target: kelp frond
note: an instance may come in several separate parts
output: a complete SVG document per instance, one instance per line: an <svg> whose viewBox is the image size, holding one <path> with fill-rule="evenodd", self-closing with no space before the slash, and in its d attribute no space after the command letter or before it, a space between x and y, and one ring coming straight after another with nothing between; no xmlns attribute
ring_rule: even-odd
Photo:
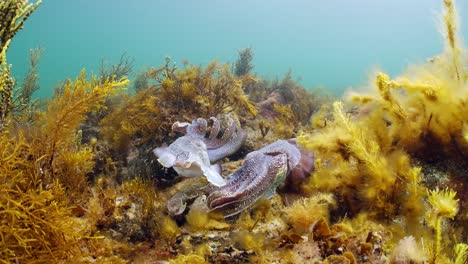
<svg viewBox="0 0 468 264"><path fill-rule="evenodd" d="M214 61L209 64L204 69L200 66L187 66L182 70L178 69L173 74L169 74L167 78L163 79L160 88L160 97L164 100L166 108L172 108L180 110L191 108L200 109L197 111L206 112L206 116L216 116L224 112L231 111L243 111L254 116L258 112L250 101L249 102L243 91L243 86L248 83L254 81L252 77L248 75L237 77L232 74L227 64L221 66Z"/></svg>
<svg viewBox="0 0 468 264"><path fill-rule="evenodd" d="M79 252L76 242L79 238L80 228L71 217L71 208L67 203L63 188L57 181L53 181L50 185L33 188L29 182L29 175L35 171L34 164L28 159L33 148L21 134L14 138L4 133L0 137L0 249L0 259L2 263L23 262L34 259L38 262L56 261L60 259L65 259Z"/></svg>
<svg viewBox="0 0 468 264"><path fill-rule="evenodd" d="M27 0L4 0L0 2L0 65L1 63L0 72L0 133L6 124L8 115L11 113L13 90L15 83L14 79L11 75L11 66L7 65L6 53L11 41L17 32L22 29L24 23L28 18L42 2L42 0L38 0L34 5Z"/></svg>
<svg viewBox="0 0 468 264"><path fill-rule="evenodd" d="M459 243L455 245L455 259L454 264L467 264L468 262L468 245L463 243Z"/></svg>
<svg viewBox="0 0 468 264"><path fill-rule="evenodd" d="M84 120L89 112L105 108L104 101L107 97L118 92L123 87L129 83L126 78L116 81L109 79L104 80L104 82L98 82L98 78L94 77L89 80L86 79L86 72L82 71L75 81L69 81L65 84L61 96L55 98L49 103L47 111L41 115L41 120L38 122L44 121L41 129L43 134L47 134L53 143L49 151L49 155L52 155L57 146L65 142L69 142L75 131Z"/></svg>
<svg viewBox="0 0 468 264"><path fill-rule="evenodd" d="M15 35L18 31L22 29L24 23L40 4L41 4L42 0L39 0L35 3L31 3L27 0L4 0L0 2L0 54L4 54L8 46L9 42ZM5 63L5 58L3 55L0 59L0 63Z"/></svg>
<svg viewBox="0 0 468 264"><path fill-rule="evenodd" d="M8 127L8 133L0 133L0 259L6 263L35 261L40 263L61 261L69 259L75 261L84 254L80 248L82 241L87 235L86 227L80 224L72 213L73 205L83 204L87 190L86 174L92 171L94 162L91 148L81 145L79 127L89 112L104 107L103 103L108 96L114 94L128 83L128 79L98 81L95 77L87 80L84 70L74 82L68 81L61 95L56 97L49 103L47 111L37 113L31 126Z"/></svg>
<svg viewBox="0 0 468 264"><path fill-rule="evenodd" d="M54 98L48 105L47 111L39 114L36 121L38 128L35 132L34 144L38 147L37 157L42 171L41 179L46 181L58 177L62 179L62 183L71 182L76 182L68 178L76 175L80 175L84 176L83 172L88 172L93 169L90 161L92 158L92 154L89 149L77 147L76 138L80 134L78 130L81 124L86 118L89 112L105 108L104 102L107 97L116 93L129 83L126 78L116 81L108 79L101 82L95 77L87 80L85 71L82 71L75 81L68 81L64 86L63 93L59 96ZM81 168L81 173L74 173L74 170L79 170ZM70 183L70 187L78 187L75 185ZM82 165L77 167L77 162ZM65 172L62 168L68 168Z"/></svg>
<svg viewBox="0 0 468 264"><path fill-rule="evenodd" d="M452 65L456 80L460 81L463 75L460 58L461 52L460 48L458 44L457 27L457 17L455 9L453 0L444 0L444 5L445 11L443 17L445 25L446 34L446 38L448 43L448 47L451 54Z"/></svg>

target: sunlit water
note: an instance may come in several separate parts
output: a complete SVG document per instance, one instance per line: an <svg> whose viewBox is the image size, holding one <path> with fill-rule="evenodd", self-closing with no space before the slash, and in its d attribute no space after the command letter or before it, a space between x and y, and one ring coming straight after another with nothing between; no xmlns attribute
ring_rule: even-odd
<svg viewBox="0 0 468 264"><path fill-rule="evenodd" d="M254 49L254 72L263 77L281 77L291 68L294 78L301 78L301 84L308 88L322 86L328 91L337 94L348 88L366 85L369 75L376 67L394 75L403 71L409 63L420 63L444 49L439 20L442 6L441 0L385 0L324 0L320 1L302 0L245 0L241 1L221 0L134 0L80 0L74 1L46 0L26 23L25 28L15 37L8 54L8 62L14 65L13 71L20 84L27 67L29 49L40 46L46 49L39 70L41 88L36 96L49 96L56 81L76 76L83 67L96 74L102 58L110 63L116 62L124 50L135 59L134 73L148 66L157 66L164 62L164 57L168 55L180 65L185 58L195 64L205 64L214 59L224 62L234 62L239 48L250 47ZM468 36L468 1L458 1L457 5L462 25L462 35Z"/></svg>

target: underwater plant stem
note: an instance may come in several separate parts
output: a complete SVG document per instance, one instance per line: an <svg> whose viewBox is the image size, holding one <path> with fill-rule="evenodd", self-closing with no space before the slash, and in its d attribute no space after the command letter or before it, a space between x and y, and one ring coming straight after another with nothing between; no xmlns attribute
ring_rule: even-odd
<svg viewBox="0 0 468 264"><path fill-rule="evenodd" d="M442 218L441 216L437 216L435 224L435 231L436 233L434 251L433 262L431 263L436 263L436 260L439 255L440 251L441 243L441 222Z"/></svg>
<svg viewBox="0 0 468 264"><path fill-rule="evenodd" d="M445 9L444 20L446 28L447 34L448 43L452 52L452 60L455 73L457 81L460 81L460 61L459 54L460 56L460 51L457 46L456 31L457 33L456 20L456 15L453 0L444 0L444 5Z"/></svg>
<svg viewBox="0 0 468 264"><path fill-rule="evenodd" d="M0 61L2 65L4 72L7 68L7 64L8 66L6 59L6 52L10 44L11 40L10 38L9 40L7 40L4 46L4 49L1 51L0 56Z"/></svg>

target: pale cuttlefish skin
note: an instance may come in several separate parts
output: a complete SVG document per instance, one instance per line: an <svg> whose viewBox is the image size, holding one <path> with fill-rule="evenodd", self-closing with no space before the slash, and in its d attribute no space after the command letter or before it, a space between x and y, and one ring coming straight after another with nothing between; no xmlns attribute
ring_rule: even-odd
<svg viewBox="0 0 468 264"><path fill-rule="evenodd" d="M245 158L241 167L228 177L225 185L218 187L209 185L201 187L192 186L177 194L169 200L167 205L169 212L175 215L180 214L186 209L186 201L203 195L207 196L206 203L208 210L214 210L223 213L226 218L238 214L243 211L253 207L259 199L267 199L274 195L278 186L284 182L287 177L293 178L291 182L296 182L309 177L314 167L314 163L315 157L313 152L310 152L300 147L295 139L279 140L256 151L249 153Z"/></svg>
<svg viewBox="0 0 468 264"><path fill-rule="evenodd" d="M232 119L220 138L220 122L214 117L210 117L213 123L211 127L208 127L208 123L205 119L199 118L190 123L182 122L175 122L172 127L173 130L185 134L184 136L180 137L168 146L164 146L154 149L153 152L157 157L161 165L167 168L173 167L176 172L181 176L192 177L205 176L209 182L215 186L224 186L227 182L221 175L221 166L214 163L236 152L246 140L246 133L238 129L235 123Z"/></svg>

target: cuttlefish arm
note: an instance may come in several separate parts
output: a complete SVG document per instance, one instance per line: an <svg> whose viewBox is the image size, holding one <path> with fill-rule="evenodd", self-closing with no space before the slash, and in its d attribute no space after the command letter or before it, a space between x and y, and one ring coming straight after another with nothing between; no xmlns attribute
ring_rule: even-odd
<svg viewBox="0 0 468 264"><path fill-rule="evenodd" d="M220 122L214 117L209 118L214 122L210 131L210 135L205 140L205 142L210 160L213 163L233 154L240 149L245 142L247 137L247 133L245 131L238 129L235 121L230 119L230 122L224 130L222 135L223 136L219 137L220 127Z"/></svg>
<svg viewBox="0 0 468 264"><path fill-rule="evenodd" d="M172 126L172 131L181 133L188 137L196 138L199 140L204 142L206 146L206 150L211 163L215 163L233 154L240 149L247 139L247 133L237 127L235 120L230 120L229 123L220 137L221 125L219 121L216 117L209 117L212 122L211 127L208 127L208 121L202 118L194 119L192 123L184 122L175 122Z"/></svg>
<svg viewBox="0 0 468 264"><path fill-rule="evenodd" d="M173 123L172 127L172 131L182 133L182 134L186 134L187 132L187 127L192 124L185 122L181 122L177 121Z"/></svg>
<svg viewBox="0 0 468 264"><path fill-rule="evenodd" d="M243 131L238 131L235 135L225 142L225 144L219 147L215 148L209 148L207 149L208 155L210 159L210 162L216 162L237 152L245 142L248 134Z"/></svg>
<svg viewBox="0 0 468 264"><path fill-rule="evenodd" d="M184 187L168 200L167 204L167 208L170 214L174 215L178 215L182 214L185 210L187 206L187 201L194 199L200 196L208 194L213 186L208 184L204 181L200 180L193 181L189 181L189 184L184 184Z"/></svg>
<svg viewBox="0 0 468 264"><path fill-rule="evenodd" d="M219 120L215 117L210 117L210 119L212 122L213 123L211 129L210 128L210 133L208 139L210 141L211 141L217 138L219 134L221 126Z"/></svg>
<svg viewBox="0 0 468 264"><path fill-rule="evenodd" d="M208 124L206 120L202 118L198 118L194 120L193 119L192 123L184 122L180 122L176 121L172 126L172 130L176 132L179 132L186 135L193 136L204 137L207 131Z"/></svg>
<svg viewBox="0 0 468 264"><path fill-rule="evenodd" d="M192 123L184 122L175 122L172 127L173 132L178 132L190 137L197 138L205 143L208 155L211 163L214 163L222 159L235 153L246 141L247 135L243 130L238 129L235 120L230 120L228 125L223 131L222 135L220 137L221 127L219 120L214 117L210 117L212 124L210 128L208 126L208 121L202 118L194 119Z"/></svg>

